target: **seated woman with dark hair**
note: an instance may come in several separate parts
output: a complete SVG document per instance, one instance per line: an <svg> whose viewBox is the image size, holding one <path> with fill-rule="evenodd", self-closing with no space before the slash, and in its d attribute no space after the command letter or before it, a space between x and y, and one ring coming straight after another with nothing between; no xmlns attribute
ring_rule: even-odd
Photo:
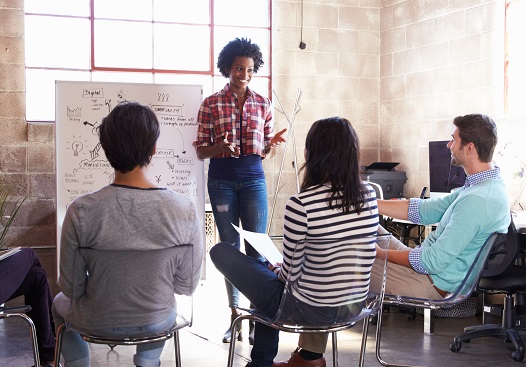
<svg viewBox="0 0 526 367"><path fill-rule="evenodd" d="M307 135L305 146L305 163L302 168L304 174L300 193L290 198L286 206L284 219L283 262L280 267L268 266L260 261L245 255L227 243L222 242L211 248L210 255L215 265L232 284L241 291L260 313L272 318L276 314L283 293L285 281L290 273L295 277L301 277L307 272L317 277L317 282L303 282L293 290L293 301L285 305L285 315L297 323L313 322L312 315L316 315L317 322L324 323L338 318L342 296L350 294L348 289L329 290L336 276L331 269L323 267L323 251L330 248L328 244L309 243L308 239L325 238L346 238L352 236L374 236L378 228L378 212L374 189L362 181L360 175L358 137L350 122L344 118L332 117L314 122ZM362 280L369 278L375 255L375 242L355 246L351 243L342 250L357 259L360 264L358 271L349 275L349 287L353 288L353 298L351 303L346 303L349 316L359 314L368 292L368 284ZM278 350L278 330L256 322L251 360L246 367L271 367ZM308 354L292 356L308 362L308 366L325 367L324 350L311 349ZM291 267L293 252L300 240L306 240L298 251L306 258L301 272ZM327 305L322 312L310 301L310 297L322 297Z"/></svg>

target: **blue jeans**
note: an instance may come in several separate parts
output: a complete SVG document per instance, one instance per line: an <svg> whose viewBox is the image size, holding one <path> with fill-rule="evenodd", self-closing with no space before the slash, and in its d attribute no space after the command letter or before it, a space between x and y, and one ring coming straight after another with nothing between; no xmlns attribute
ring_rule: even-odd
<svg viewBox="0 0 526 367"><path fill-rule="evenodd" d="M61 352L65 362L64 367L90 367L90 360L88 343L83 340L78 333L71 331L65 331L63 335ZM93 333L98 335L113 336L128 336L152 334L166 330L174 324L176 317L176 310L174 309L165 320L155 323L147 325L132 327L118 327L98 328ZM165 342L165 341L146 344L137 345L136 349L136 353L133 358L133 362L136 366L151 367L155 367L160 366L160 358ZM57 329L64 322L65 316L69 313L70 307L70 299L61 292L54 299L52 308L55 324Z"/></svg>
<svg viewBox="0 0 526 367"><path fill-rule="evenodd" d="M261 260L248 257L227 243L221 242L210 249L210 257L216 267L251 303L257 309L258 313L270 319L275 316L280 304L285 284ZM363 304L352 304L347 307L314 307L301 302L290 296L283 309L280 319L300 324L323 325L359 314ZM254 343L251 353L251 367L271 367L278 350L279 338L279 331L273 328L260 323L255 323Z"/></svg>
<svg viewBox="0 0 526 367"><path fill-rule="evenodd" d="M0 304L20 296L24 295L26 304L33 308L27 314L35 324L38 348L41 362L48 362L54 360L55 342L52 327L51 307L52 301L52 297L48 282L47 274L36 254L34 250L29 248L22 248L19 252L7 258L1 260L0 273Z"/></svg>
<svg viewBox="0 0 526 367"><path fill-rule="evenodd" d="M232 244L236 249L240 249L240 237L238 233L231 224L239 225L240 220L243 229L254 232L261 233L265 233L267 224L268 210L266 180L260 179L223 180L208 178L208 191L215 222L219 233L220 241ZM229 307L237 307L239 304L239 291L229 282L225 280L228 299ZM259 258L261 257L257 251L245 241L245 252L249 257Z"/></svg>

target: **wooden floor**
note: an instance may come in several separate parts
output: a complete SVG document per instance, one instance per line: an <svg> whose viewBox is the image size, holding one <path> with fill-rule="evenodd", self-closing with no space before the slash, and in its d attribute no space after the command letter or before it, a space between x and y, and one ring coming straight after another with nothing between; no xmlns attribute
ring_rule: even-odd
<svg viewBox="0 0 526 367"><path fill-rule="evenodd" d="M382 341L382 356L387 362L419 366L452 367L476 366L481 367L518 366L526 366L526 362L517 362L510 358L513 346L500 340L488 338L476 339L463 345L460 352L454 353L449 350L449 346L455 336L462 332L463 327L480 323L480 317L453 319L436 319L435 335L424 335L423 330L423 316L418 313L415 320L409 319L407 314L394 309L384 314L384 331ZM196 367L227 366L228 345L221 342L221 337L229 323L229 312L227 306L223 280L215 270L207 266L207 279L202 281L194 297L194 326L180 331L182 363L184 367ZM33 365L28 328L18 317L0 321L0 367L28 367ZM92 367L108 367L133 366L132 359L135 348L120 346L112 350L104 345L90 345ZM352 329L338 333L339 359L339 366L357 366L361 337L361 323ZM297 342L297 335L293 334L281 333L278 360L288 359ZM250 346L246 337L243 342L237 344L234 367L244 367L250 359ZM371 324L365 361L365 366L380 366L375 357L375 326ZM162 367L174 366L173 343L170 339L163 350L162 359ZM328 346L326 357L328 366L332 366L331 350ZM246 331L249 325L243 325Z"/></svg>

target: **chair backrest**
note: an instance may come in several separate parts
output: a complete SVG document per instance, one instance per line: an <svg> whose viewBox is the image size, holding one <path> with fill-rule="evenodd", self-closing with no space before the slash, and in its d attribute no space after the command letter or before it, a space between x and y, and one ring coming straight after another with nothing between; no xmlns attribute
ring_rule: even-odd
<svg viewBox="0 0 526 367"><path fill-rule="evenodd" d="M360 315L353 314L352 318L361 319L378 310L384 295L386 259L376 259L376 245L387 250L392 234L341 238L311 239L297 243L292 259L291 270L285 285L279 308L276 314L270 321L275 324L300 324L299 327L315 327L321 330L331 330L341 324L349 323L349 315L323 325L315 322L310 323L302 322L297 323L294 318L286 314L286 305L293 297L295 302L299 301L296 295L301 292L310 305L322 310L333 307L337 307L344 311L354 304L364 301L364 306ZM304 242L309 246L323 250L332 249L327 252L321 265L325 269L323 277L314 275L305 265L309 258L303 251L298 254L295 250ZM375 267L381 275L381 279L371 282L371 271ZM308 289L314 284L318 285L317 299L314 294L308 294Z"/></svg>
<svg viewBox="0 0 526 367"><path fill-rule="evenodd" d="M367 181L368 184L372 186L375 191L376 197L378 200L382 200L384 199L383 190L381 186L381 185L371 181ZM379 213L379 223L382 227L386 228L384 216L383 215Z"/></svg>
<svg viewBox="0 0 526 367"><path fill-rule="evenodd" d="M493 246L488 258L481 276L485 278L493 277L501 274L515 261L520 251L520 242L516 228L512 219L508 228L508 231L503 241L499 241Z"/></svg>
<svg viewBox="0 0 526 367"><path fill-rule="evenodd" d="M438 308L459 303L470 297L473 292L476 288L479 280L486 266L488 258L494 249L498 248L506 241L507 235L502 233L495 233L491 234L480 249L460 285L454 292L450 293L443 299L428 299L398 295L392 295L386 294L385 299L386 303L417 307L434 308Z"/></svg>
<svg viewBox="0 0 526 367"><path fill-rule="evenodd" d="M75 320L84 313L86 306L95 311L89 316L81 317L85 321L93 321L91 325L96 325L97 317L119 317L124 314L128 317L140 317L139 312L144 315L155 313L166 308L166 306L175 302L177 306L177 312L191 323L193 318L192 293L199 281L200 275L195 270L193 251L193 244L182 244L177 246L153 250L108 250L88 248L80 248L78 261L82 260L86 265L87 271L86 278L72 280L78 284L84 284L86 298L80 302L71 298L71 317L67 320L70 327L80 329ZM130 302L130 294L139 295L143 300L139 311L136 305ZM96 305L103 302L113 306L110 308L96 310ZM167 278L174 273L173 284L167 284ZM134 278L133 286L130 286L130 277ZM174 298L174 294L182 296ZM180 269L181 277L177 276Z"/></svg>
<svg viewBox="0 0 526 367"><path fill-rule="evenodd" d="M374 182L370 181L367 181L367 183L371 185L374 189L376 194L377 199L384 199L383 191L382 187L378 184Z"/></svg>

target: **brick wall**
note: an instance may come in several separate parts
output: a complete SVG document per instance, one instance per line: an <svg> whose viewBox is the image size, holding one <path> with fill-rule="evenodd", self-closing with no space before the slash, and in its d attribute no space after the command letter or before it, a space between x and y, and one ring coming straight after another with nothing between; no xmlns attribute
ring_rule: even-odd
<svg viewBox="0 0 526 367"><path fill-rule="evenodd" d="M54 128L52 124L25 124L25 79L24 56L24 22L23 1L0 1L0 174L13 188L15 194L28 196L8 234L9 244L13 245L34 247L48 272L54 292L56 292L55 281L56 274L55 193L54 160Z"/></svg>
<svg viewBox="0 0 526 367"><path fill-rule="evenodd" d="M381 12L381 100L380 104L381 146L381 160L401 162L399 169L407 171L406 195L418 196L423 186L429 186L428 142L434 140L448 140L453 130L452 121L454 117L471 113L486 113L499 123L503 116L504 20L504 1L449 1L383 0Z"/></svg>
<svg viewBox="0 0 526 367"><path fill-rule="evenodd" d="M405 189L407 195L417 195L428 182L427 145L428 140L446 140L450 135L452 118L457 115L475 112L487 113L502 124L501 135L514 139L525 134L509 133L522 125L520 118L510 120L502 118L503 16L503 1L347 0L305 0L303 12L303 40L306 44L304 51L299 48L301 19L300 2L296 0L274 0L273 5L273 86L284 110L294 122L294 138L289 143L284 161L280 150L275 157L264 162L268 183L270 208L274 210L270 235L282 235L284 202L296 192L296 169L293 165L295 152L297 165L302 165L304 139L310 125L317 119L337 115L348 118L354 125L361 139L363 165L379 160L403 162L398 168L407 171L408 179ZM25 124L23 1L0 0L0 175L7 177L21 195L29 195L11 233L12 242L17 245L54 247L56 243L55 225L54 124ZM56 273L53 251L39 250L50 273ZM286 117L276 109L275 116L278 130L288 125ZM292 116L298 90L301 90L298 114Z"/></svg>

